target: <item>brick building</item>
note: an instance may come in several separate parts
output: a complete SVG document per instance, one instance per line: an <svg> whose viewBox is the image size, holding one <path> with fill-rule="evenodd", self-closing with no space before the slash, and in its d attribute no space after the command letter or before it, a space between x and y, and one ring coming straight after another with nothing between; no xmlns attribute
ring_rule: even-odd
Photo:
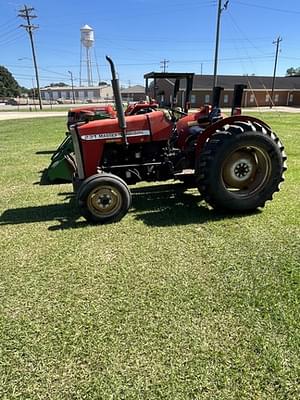
<svg viewBox="0 0 300 400"><path fill-rule="evenodd" d="M221 98L220 107L230 107L232 102L233 90L235 84L245 84L248 88L244 91L243 102L243 107L267 106L270 105L270 98L272 86L272 77L258 76L245 76L219 75L217 85L224 88ZM275 106L300 106L300 77L276 77L273 100ZM212 97L213 75L194 75L193 88L191 92L191 107L198 107L204 104L212 102ZM170 105L174 88L174 80L170 79L156 79L156 98L161 104ZM180 88L177 97L177 104L183 106L184 93L185 89L185 82L181 80ZM149 92L150 96L154 97L154 87L153 83L149 85Z"/></svg>
<svg viewBox="0 0 300 400"><path fill-rule="evenodd" d="M141 85L133 85L135 86L130 86L127 88L122 88L121 90L122 100L125 101L132 102L130 101L137 102L143 100L145 100L145 87Z"/></svg>

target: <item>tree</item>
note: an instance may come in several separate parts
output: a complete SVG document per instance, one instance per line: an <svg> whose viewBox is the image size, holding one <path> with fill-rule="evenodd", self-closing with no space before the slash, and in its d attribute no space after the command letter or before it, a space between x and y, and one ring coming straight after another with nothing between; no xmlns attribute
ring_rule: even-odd
<svg viewBox="0 0 300 400"><path fill-rule="evenodd" d="M66 84L63 82L59 82L57 83L50 83L49 87L50 86L51 87L67 87L71 85Z"/></svg>
<svg viewBox="0 0 300 400"><path fill-rule="evenodd" d="M27 92L28 96L28 97L33 98L37 98L37 92L38 94L37 89L38 88L31 88L30 90L29 88Z"/></svg>
<svg viewBox="0 0 300 400"><path fill-rule="evenodd" d="M286 75L287 76L300 76L300 67L296 68L292 67L288 69L287 68Z"/></svg>
<svg viewBox="0 0 300 400"><path fill-rule="evenodd" d="M18 83L14 78L7 68L3 67L5 66L0 66L0 97L15 97L20 95L21 93L21 88Z"/></svg>
<svg viewBox="0 0 300 400"><path fill-rule="evenodd" d="M28 96L29 90L29 89L25 87L21 86L20 88L21 96L25 94L27 94Z"/></svg>

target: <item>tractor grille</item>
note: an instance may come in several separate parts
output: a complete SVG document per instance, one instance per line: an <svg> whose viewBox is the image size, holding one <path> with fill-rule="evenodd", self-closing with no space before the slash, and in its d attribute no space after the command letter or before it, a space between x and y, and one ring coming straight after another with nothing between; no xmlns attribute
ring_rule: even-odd
<svg viewBox="0 0 300 400"><path fill-rule="evenodd" d="M76 164L77 165L78 175L79 179L84 179L85 177L82 159L81 151L77 134L76 129L74 126L71 126L70 131L72 138L74 148Z"/></svg>

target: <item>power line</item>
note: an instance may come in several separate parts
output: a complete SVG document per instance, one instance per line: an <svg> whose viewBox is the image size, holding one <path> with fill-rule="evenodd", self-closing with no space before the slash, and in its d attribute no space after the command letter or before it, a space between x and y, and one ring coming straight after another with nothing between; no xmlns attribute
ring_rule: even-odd
<svg viewBox="0 0 300 400"><path fill-rule="evenodd" d="M0 43L1 47L3 47L11 44L16 42L16 40L17 40L24 36L24 32L19 32L19 34L14 35L8 38L4 41L1 41Z"/></svg>
<svg viewBox="0 0 300 400"><path fill-rule="evenodd" d="M4 32L5 33L1 33L1 37L4 37L11 34L13 31L15 34L16 30L18 33L18 29L19 28L15 27L14 28Z"/></svg>
<svg viewBox="0 0 300 400"><path fill-rule="evenodd" d="M238 33L238 40L234 40L234 44L238 53L241 54L241 52L237 44L240 44L241 35L250 43L252 47L259 51L261 53L265 55L265 52L263 52L255 45L250 40L239 26L233 17L230 11L229 10L228 14L232 21L234 27ZM249 60L252 66L252 72L256 72L256 63L254 63L253 59L254 58L249 56L249 54L247 50L248 49L243 46L242 45L242 49L246 54L249 58ZM240 59L240 63L245 73L248 74L249 72L249 63L247 63L247 67L246 68L245 64L242 59Z"/></svg>
<svg viewBox="0 0 300 400"><path fill-rule="evenodd" d="M34 44L33 37L33 31L38 28L38 26L31 24L31 19L35 18L38 16L31 14L34 10L34 8L29 8L25 5L24 4L24 9L19 10L19 12L18 16L26 20L27 21L27 25L21 25L21 27L25 28L29 35L31 46L34 65L35 71L36 81L38 93L39 101L39 106L42 111L42 102L40 88L38 71L36 57Z"/></svg>
<svg viewBox="0 0 300 400"><path fill-rule="evenodd" d="M248 3L241 1L236 1L237 4L239 4L250 7L260 8L269 10L278 12L294 14L300 14L300 11L296 10L287 9L283 9L271 7L257 4Z"/></svg>
<svg viewBox="0 0 300 400"><path fill-rule="evenodd" d="M244 35L244 40L248 42L252 47L260 52L260 53L264 54L266 52L264 52L251 41L253 40L250 40L239 26L233 17L232 13L229 10L228 14L232 21L234 25L238 31L243 37ZM240 37L238 40L240 41ZM245 49L244 45L243 48L244 49Z"/></svg>
<svg viewBox="0 0 300 400"><path fill-rule="evenodd" d="M218 59L223 62L230 61L248 60L254 60L256 61L261 60L265 60L273 58L273 53L269 53L262 56L250 57L252 56L236 57L226 57ZM172 64L181 64L194 63L198 64L205 63L212 63L211 59L188 59L186 60L171 60ZM153 62L141 63L118 63L118 66L153 66L157 65L157 61L151 61ZM66 64L62 65L52 65L49 67L56 68L64 68L64 69L77 67L77 64ZM61 73L44 68L40 67L40 69L60 76L67 77L66 73ZM5 64L9 67L22 68L26 68L28 69L32 67L27 65L23 66L18 65L14 64ZM300 58L294 57L281 57L287 59L298 59ZM108 66L105 64L97 64L102 67Z"/></svg>
<svg viewBox="0 0 300 400"><path fill-rule="evenodd" d="M12 23L12 22L16 22L16 17L14 17L10 19L3 23L1 23L1 31L2 29L6 29L13 24Z"/></svg>

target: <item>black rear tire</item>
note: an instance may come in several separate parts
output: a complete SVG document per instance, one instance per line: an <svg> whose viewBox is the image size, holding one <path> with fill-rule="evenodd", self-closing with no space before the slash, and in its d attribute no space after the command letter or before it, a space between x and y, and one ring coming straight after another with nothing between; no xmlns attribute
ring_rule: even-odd
<svg viewBox="0 0 300 400"><path fill-rule="evenodd" d="M86 179L81 185L77 195L77 203L80 214L89 222L102 224L120 221L127 213L131 205L132 199L130 191L126 183L122 179L115 175L107 173L96 174Z"/></svg>
<svg viewBox="0 0 300 400"><path fill-rule="evenodd" d="M283 145L275 134L259 123L258 122L237 122L233 125L227 125L224 129L213 134L204 147L197 162L197 186L206 201L213 207L217 209L244 212L254 210L259 207L264 207L266 200L272 200L273 193L279 191L279 184L284 180L283 173L286 169L285 163L286 159Z"/></svg>

